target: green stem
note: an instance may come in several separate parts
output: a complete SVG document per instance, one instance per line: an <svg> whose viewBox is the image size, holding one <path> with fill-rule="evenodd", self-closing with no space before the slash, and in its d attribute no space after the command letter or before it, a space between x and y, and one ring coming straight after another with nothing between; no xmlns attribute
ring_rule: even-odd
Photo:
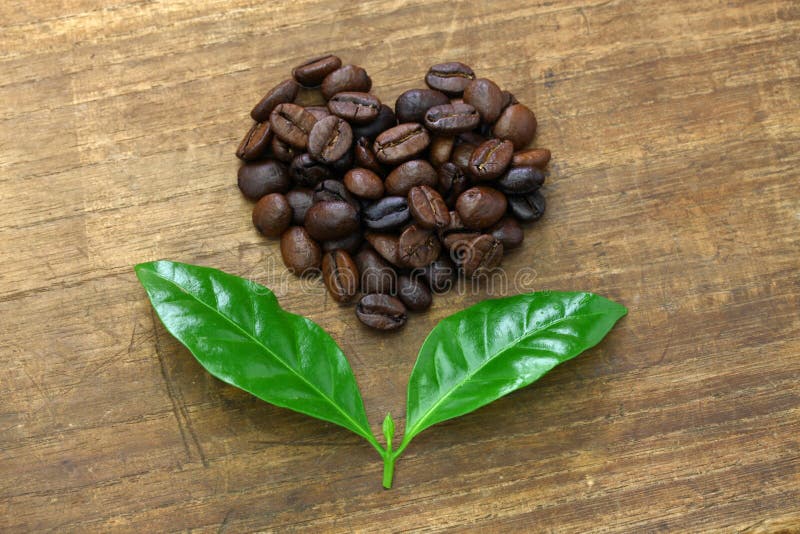
<svg viewBox="0 0 800 534"><path fill-rule="evenodd" d="M394 467L397 456L391 453L391 451L387 449L387 453L383 456L384 462L383 480L382 481L384 489L390 489L392 485L394 471Z"/></svg>

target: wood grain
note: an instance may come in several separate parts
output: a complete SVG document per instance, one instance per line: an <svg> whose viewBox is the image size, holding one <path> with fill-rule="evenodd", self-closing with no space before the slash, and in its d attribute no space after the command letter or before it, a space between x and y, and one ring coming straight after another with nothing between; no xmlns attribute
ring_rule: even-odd
<svg viewBox="0 0 800 534"><path fill-rule="evenodd" d="M800 529L800 242L800 4L793 1L683 1L311 2L68 0L53 2L10 0L0 3L0 159L0 531L369 531L384 530L796 532ZM444 295L396 336L368 332L321 291L284 275L276 242L260 239L249 223L250 204L235 189L235 145L250 123L246 113L269 86L286 77L292 66L320 51L331 51L371 72L378 97L389 102L404 90L419 86L429 63L460 59L509 90L536 111L540 125L537 143L554 151L546 217L526 232L526 246L503 264L511 280L526 268L536 275L494 291L503 294L541 288L596 291L627 304L631 312L600 346L529 387L469 416L439 425L418 437L399 463L393 491L380 490L380 461L368 445L339 428L261 403L211 378L157 322L130 267L160 257L214 266L271 285L287 309L307 315L332 333L352 362L375 430L386 412L403 414L405 382L423 336L439 319L486 296L486 292Z"/></svg>

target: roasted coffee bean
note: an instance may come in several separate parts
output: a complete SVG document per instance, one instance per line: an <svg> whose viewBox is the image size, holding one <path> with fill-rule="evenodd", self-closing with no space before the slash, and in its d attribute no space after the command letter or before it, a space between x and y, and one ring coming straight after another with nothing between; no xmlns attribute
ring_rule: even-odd
<svg viewBox="0 0 800 534"><path fill-rule="evenodd" d="M292 224L297 225L302 225L304 221L307 210L314 202L312 189L298 187L286 193L286 197L289 204L292 209Z"/></svg>
<svg viewBox="0 0 800 534"><path fill-rule="evenodd" d="M332 177L331 169L323 164L317 161L309 153L302 153L293 159L290 166L290 175L296 184L303 187L313 187L322 181Z"/></svg>
<svg viewBox="0 0 800 534"><path fill-rule="evenodd" d="M269 122L261 122L253 125L240 143L236 152L236 156L243 160L249 161L257 159L264 155L269 147L272 135Z"/></svg>
<svg viewBox="0 0 800 534"><path fill-rule="evenodd" d="M330 100L335 94L342 92L369 92L372 85L372 81L363 68L353 65L344 65L326 76L322 82L321 86L322 94L326 100Z"/></svg>
<svg viewBox="0 0 800 534"><path fill-rule="evenodd" d="M271 153L274 158L285 163L290 163L301 152L287 143L286 143L273 134L271 142Z"/></svg>
<svg viewBox="0 0 800 534"><path fill-rule="evenodd" d="M512 159L512 166L531 166L543 169L547 166L551 158L551 154L550 150L541 148L531 149L515 153Z"/></svg>
<svg viewBox="0 0 800 534"><path fill-rule="evenodd" d="M531 110L522 104L513 104L505 109L495 123L492 132L495 137L512 141L516 150L520 150L529 144L533 139L536 133L537 123L535 116Z"/></svg>
<svg viewBox="0 0 800 534"><path fill-rule="evenodd" d="M402 264L399 257L398 238L396 235L387 234L383 233L367 232L364 237L367 241L380 256L394 266L401 266Z"/></svg>
<svg viewBox="0 0 800 534"><path fill-rule="evenodd" d="M334 240L330 240L322 242L322 250L325 252L341 249L351 254L355 254L360 248L363 243L363 238L360 232L355 232L343 238Z"/></svg>
<svg viewBox="0 0 800 534"><path fill-rule="evenodd" d="M377 136L373 146L377 159L382 163L395 165L411 159L426 149L430 142L430 136L425 128L420 123L404 123L387 130Z"/></svg>
<svg viewBox="0 0 800 534"><path fill-rule="evenodd" d="M456 142L460 144L468 144L476 147L488 140L491 136L488 138L476 131L466 131L456 135Z"/></svg>
<svg viewBox="0 0 800 534"><path fill-rule="evenodd" d="M249 163L241 166L238 171L238 186L243 194L248 198L256 201L265 195L277 192L284 193L289 190L290 184L289 173L285 165L273 160L265 160L259 162Z"/></svg>
<svg viewBox="0 0 800 534"><path fill-rule="evenodd" d="M416 311L423 311L429 308L432 303L432 295L428 287L422 281L420 276L410 276L406 274L398 276L398 289L397 294L399 298L409 310Z"/></svg>
<svg viewBox="0 0 800 534"><path fill-rule="evenodd" d="M514 217L523 222L531 222L536 221L541 218L545 211L546 205L545 199L539 190L535 192L525 195L518 195L510 196L508 200L509 204L509 210Z"/></svg>
<svg viewBox="0 0 800 534"><path fill-rule="evenodd" d="M486 273L499 265L502 261L503 249L502 242L489 234L483 234L471 241L465 250L465 254L460 262L466 276L474 276Z"/></svg>
<svg viewBox="0 0 800 534"><path fill-rule="evenodd" d="M480 181L493 180L502 175L510 163L513 153L513 143L509 141L505 141L498 139L489 139L478 146L472 153L469 164L469 170L472 176Z"/></svg>
<svg viewBox="0 0 800 534"><path fill-rule="evenodd" d="M354 298L358 292L359 286L359 275L357 267L355 263L349 254L343 250L336 249L325 253L322 258L322 274L323 280L329 292L334 300L341 303L348 302Z"/></svg>
<svg viewBox="0 0 800 534"><path fill-rule="evenodd" d="M384 186L383 182L379 176L370 170L362 168L355 168L348 171L344 177L343 182L348 191L359 197L374 200L381 198L384 193Z"/></svg>
<svg viewBox="0 0 800 534"><path fill-rule="evenodd" d="M285 142L297 148L305 149L307 145L309 133L316 122L316 118L310 113L303 108L297 105L289 103L286 103L277 105L270 115L270 124L275 135Z"/></svg>
<svg viewBox="0 0 800 534"><path fill-rule="evenodd" d="M436 235L431 231L412 224L405 229L400 236L398 242L399 258L401 263L406 266L416 268L420 268L425 266L437 259L441 250L441 244Z"/></svg>
<svg viewBox="0 0 800 534"><path fill-rule="evenodd" d="M269 120L271 113L278 104L289 103L293 102L297 95L299 90L298 84L291 78L280 83L271 89L252 110L250 114L253 119L258 122L264 122Z"/></svg>
<svg viewBox="0 0 800 534"><path fill-rule="evenodd" d="M322 201L314 204L307 210L304 222L305 228L313 238L321 241L339 239L357 231L359 227L359 219L357 211L351 204L341 201Z"/></svg>
<svg viewBox="0 0 800 534"><path fill-rule="evenodd" d="M420 227L430 229L438 229L447 227L450 222L450 218L448 209L443 198L436 190L428 186L424 185L411 188L408 195L408 201L410 212L415 221Z"/></svg>
<svg viewBox="0 0 800 534"><path fill-rule="evenodd" d="M441 193L448 208L453 208L459 195L465 191L469 186L469 182L464 172L455 164L450 162L446 162L439 168L438 175L438 190Z"/></svg>
<svg viewBox="0 0 800 534"><path fill-rule="evenodd" d="M510 92L506 90L502 90L503 101L502 108L503 110L509 106L515 104L519 103L515 96Z"/></svg>
<svg viewBox="0 0 800 534"><path fill-rule="evenodd" d="M315 269L319 269L321 260L321 251L319 245L315 242L304 228L299 226L292 226L281 235L280 246L281 253L285 266L292 272L298 275L306 274Z"/></svg>
<svg viewBox="0 0 800 534"><path fill-rule="evenodd" d="M373 230L382 231L392 230L398 228L406 223L410 220L410 212L408 207L407 198L400 196L387 196L365 207L363 211L363 220L366 227Z"/></svg>
<svg viewBox="0 0 800 534"><path fill-rule="evenodd" d="M432 107L425 113L424 120L425 126L433 132L439 134L455 134L471 130L477 126L480 121L480 117L475 108L468 104L464 103L462 104L446 104Z"/></svg>
<svg viewBox="0 0 800 534"><path fill-rule="evenodd" d="M454 279L456 272L454 264L444 255L424 268L423 275L429 286L432 291L438 293L442 293L450 290L454 284Z"/></svg>
<svg viewBox="0 0 800 534"><path fill-rule="evenodd" d="M380 176L382 176L384 172L373 151L370 140L367 137L363 136L356 141L354 149L354 155L356 164L360 167L367 169Z"/></svg>
<svg viewBox="0 0 800 534"><path fill-rule="evenodd" d="M468 66L459 62L451 62L431 66L425 77L426 84L431 88L442 92L450 96L456 96L461 95L466 87L475 77L474 71Z"/></svg>
<svg viewBox="0 0 800 534"><path fill-rule="evenodd" d="M289 226L292 220L292 209L286 197L280 193L270 193L259 200L255 206L252 215L252 221L257 230L264 235L272 237L280 236Z"/></svg>
<svg viewBox="0 0 800 534"><path fill-rule="evenodd" d="M367 124L376 119L379 113L381 105L380 101L373 95L363 92L340 92L333 96L327 103L330 112L354 124Z"/></svg>
<svg viewBox="0 0 800 534"><path fill-rule="evenodd" d="M439 168L444 164L449 161L453 150L455 139L451 136L434 136L431 141L429 151L429 158L430 162L435 168Z"/></svg>
<svg viewBox="0 0 800 534"><path fill-rule="evenodd" d="M311 114L319 121L331 115L330 112L326 106L320 106L314 105L316 106L306 106L304 109Z"/></svg>
<svg viewBox="0 0 800 534"><path fill-rule="evenodd" d="M361 298L356 307L356 314L359 320L368 327L384 331L388 331L397 329L403 326L406 322L407 318L406 309L402 302L396 298L388 295L374 293L365 295Z"/></svg>
<svg viewBox="0 0 800 534"><path fill-rule="evenodd" d="M472 154L477 146L472 144L468 144L459 144L454 147L451 158L451 162L460 168L465 174L469 174L469 165Z"/></svg>
<svg viewBox="0 0 800 534"><path fill-rule="evenodd" d="M360 203L350 193L341 181L334 179L328 179L321 182L316 187L314 191L314 202L321 202L329 201L342 202L348 202L357 212L360 211Z"/></svg>
<svg viewBox="0 0 800 534"><path fill-rule="evenodd" d="M380 133L397 125L397 121L394 113L389 106L382 104L379 111L377 118L368 124L360 125L354 125L353 130L354 134L354 138L366 137L370 140L374 140Z"/></svg>
<svg viewBox="0 0 800 534"><path fill-rule="evenodd" d="M320 85L327 75L341 67L341 61L337 56L328 54L310 59L299 65L292 70L292 76L297 82L306 87L314 87Z"/></svg>
<svg viewBox="0 0 800 534"><path fill-rule="evenodd" d="M387 177L385 183L386 190L389 195L393 195L406 196L412 187L422 185L435 186L438 180L436 171L426 160L416 159L404 163L395 168Z"/></svg>
<svg viewBox="0 0 800 534"><path fill-rule="evenodd" d="M522 167L512 167L501 177L497 180L496 185L500 190L508 194L522 194L531 193L539 189L545 181L545 176L543 171L535 167L528 166Z"/></svg>
<svg viewBox="0 0 800 534"><path fill-rule="evenodd" d="M355 257L356 264L360 274L360 279L361 290L365 293L375 293L390 294L395 292L397 274L395 270L373 250L367 248L358 252Z"/></svg>
<svg viewBox="0 0 800 534"><path fill-rule="evenodd" d="M516 248L523 242L524 234L522 229L517 221L509 217L505 217L496 224L487 231L487 232L500 241L503 245L504 250L508 250Z"/></svg>
<svg viewBox="0 0 800 534"><path fill-rule="evenodd" d="M352 144L352 131L350 125L344 120L335 116L328 116L317 122L310 131L308 141L308 152L314 159L330 165L345 156Z"/></svg>
<svg viewBox="0 0 800 534"><path fill-rule="evenodd" d="M416 122L419 123L423 122L425 114L430 107L451 103L445 94L435 90L429 89L411 89L401 94L397 99L395 105L395 112L397 119L400 123Z"/></svg>
<svg viewBox="0 0 800 534"><path fill-rule="evenodd" d="M456 203L456 208L461 220L466 227L472 229L481 229L490 227L500 220L507 209L507 199L501 192L489 187L478 186L469 189L459 196Z"/></svg>
<svg viewBox="0 0 800 534"><path fill-rule="evenodd" d="M484 78L480 78L471 81L464 90L463 96L464 102L473 106L479 114L482 121L486 123L494 123L500 115L505 101L502 91L495 83L490 80Z"/></svg>

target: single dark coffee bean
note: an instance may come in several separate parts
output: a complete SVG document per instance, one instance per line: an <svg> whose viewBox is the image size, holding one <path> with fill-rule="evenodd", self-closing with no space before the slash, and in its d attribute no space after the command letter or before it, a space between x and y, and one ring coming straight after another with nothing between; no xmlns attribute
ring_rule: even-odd
<svg viewBox="0 0 800 534"><path fill-rule="evenodd" d="M527 146L533 139L535 135L537 126L537 121L533 112L528 108L521 104L514 104L507 107L502 113L495 123L492 132L495 137L510 140L514 144L515 150L519 150Z"/></svg>
<svg viewBox="0 0 800 534"><path fill-rule="evenodd" d="M372 249L367 248L358 252L355 257L356 264L360 274L360 279L361 290L365 293L374 293L391 294L395 292L397 275L396 271Z"/></svg>
<svg viewBox="0 0 800 534"><path fill-rule="evenodd" d="M292 220L292 209L286 197L280 193L270 193L259 200L256 204L252 213L252 221L257 230L264 235L272 237L280 236L289 226Z"/></svg>
<svg viewBox="0 0 800 534"><path fill-rule="evenodd" d="M374 140L379 134L397 125L397 121L394 113L389 106L382 104L380 108L379 113L376 119L364 125L354 125L353 130L354 138L366 137L370 140Z"/></svg>
<svg viewBox="0 0 800 534"><path fill-rule="evenodd" d="M329 201L340 202L348 202L357 212L360 211L360 203L350 193L341 181L334 179L328 179L319 183L314 190L314 202L321 202Z"/></svg>
<svg viewBox="0 0 800 534"><path fill-rule="evenodd" d="M546 204L545 199L539 190L535 192L525 195L516 195L510 196L508 200L510 213L518 220L522 222L531 222L539 220L545 212Z"/></svg>
<svg viewBox="0 0 800 534"><path fill-rule="evenodd" d="M379 113L381 105L380 101L373 95L363 92L340 92L333 96L327 103L330 112L354 124L366 124L376 119Z"/></svg>
<svg viewBox="0 0 800 534"><path fill-rule="evenodd" d="M252 110L250 114L253 119L258 122L264 122L269 120L271 113L277 105L285 103L292 103L297 96L299 89L298 84L291 78L280 83L271 89L256 105Z"/></svg>
<svg viewBox="0 0 800 534"><path fill-rule="evenodd" d="M406 274L398 276L398 289L397 293L398 297L409 310L416 311L423 311L429 308L432 303L432 295L429 289L422 280L422 276L410 276Z"/></svg>
<svg viewBox="0 0 800 534"><path fill-rule="evenodd" d="M396 298L388 295L374 293L364 295L356 306L356 314L359 320L368 327L384 331L389 331L397 329L403 326L406 322L407 318L406 309L402 302Z"/></svg>
<svg viewBox="0 0 800 534"><path fill-rule="evenodd" d="M455 134L471 130L477 126L480 121L480 117L475 108L468 104L465 103L461 104L448 104L431 107L426 113L424 117L424 125L433 132L439 134Z"/></svg>
<svg viewBox="0 0 800 534"><path fill-rule="evenodd" d="M438 190L441 193L448 208L453 208L459 195L465 191L469 186L469 182L464 172L455 164L450 162L446 162L439 168L438 175Z"/></svg>
<svg viewBox="0 0 800 534"><path fill-rule="evenodd" d="M481 119L484 123L494 123L500 115L505 101L501 89L492 81L484 78L480 78L471 81L464 90L463 96L464 102L473 106L479 114Z"/></svg>
<svg viewBox="0 0 800 534"><path fill-rule="evenodd" d="M471 241L465 251L466 253L461 262L462 267L466 276L474 276L483 274L495 268L501 263L503 254L503 245L499 240L488 234L483 234Z"/></svg>
<svg viewBox="0 0 800 534"><path fill-rule="evenodd" d="M327 75L322 82L321 86L322 94L326 100L330 100L335 94L342 92L369 92L372 85L372 81L363 68L353 65L344 65Z"/></svg>
<svg viewBox="0 0 800 534"><path fill-rule="evenodd" d="M331 169L313 158L309 153L302 153L293 159L290 166L290 174L295 183L299 186L304 187L313 187L322 181L332 177L332 173Z"/></svg>
<svg viewBox="0 0 800 534"><path fill-rule="evenodd" d="M328 74L341 67L341 61L337 56L328 54L310 59L299 65L292 70L292 76L298 83L306 87L312 87L319 86Z"/></svg>
<svg viewBox="0 0 800 534"><path fill-rule="evenodd" d="M465 144L459 144L454 147L451 157L451 162L457 166L466 174L470 174L469 169L469 165L472 154L477 146L478 145L463 143Z"/></svg>
<svg viewBox="0 0 800 534"><path fill-rule="evenodd" d="M466 87L475 77L474 71L468 66L459 62L451 62L431 66L425 77L426 84L431 88L442 92L451 96L457 96L462 94Z"/></svg>
<svg viewBox="0 0 800 534"><path fill-rule="evenodd" d="M368 232L364 235L366 240L381 257L391 264L398 267L402 265L399 255L398 237L394 235L382 233Z"/></svg>
<svg viewBox="0 0 800 534"><path fill-rule="evenodd" d="M355 168L348 171L344 177L343 182L348 191L361 198L376 200L381 198L384 193L384 186L383 182L379 176L370 170L362 168Z"/></svg>
<svg viewBox="0 0 800 534"><path fill-rule="evenodd" d="M443 293L449 291L454 284L455 275L457 270L455 265L444 255L424 268L423 272L423 276L431 290L436 293Z"/></svg>
<svg viewBox="0 0 800 534"><path fill-rule="evenodd" d="M253 125L240 143L236 152L236 156L243 160L249 161L257 159L264 155L269 147L272 136L271 130L269 122L261 122Z"/></svg>
<svg viewBox="0 0 800 534"><path fill-rule="evenodd" d="M535 167L528 166L522 167L512 167L501 177L497 180L496 185L500 190L508 194L522 194L531 193L539 189L543 184L545 180L545 175L543 171Z"/></svg>
<svg viewBox="0 0 800 534"><path fill-rule="evenodd" d="M272 112L270 116L270 124L275 135L285 142L297 148L303 149L307 146L308 136L316 121L315 117L303 108L294 104L286 103L284 104L279 104Z"/></svg>
<svg viewBox="0 0 800 534"><path fill-rule="evenodd" d="M531 166L543 169L547 166L551 158L551 154L550 150L542 148L538 148L536 149L531 149L518 152L513 155L512 162L512 166Z"/></svg>
<svg viewBox="0 0 800 534"><path fill-rule="evenodd" d="M357 267L354 261L348 253L343 250L336 249L325 253L322 258L322 274L323 280L329 292L335 301L342 303L348 302L354 298L358 292L359 288L359 275Z"/></svg>
<svg viewBox="0 0 800 534"><path fill-rule="evenodd" d="M271 153L274 158L285 163L290 163L296 156L300 154L299 150L278 138L277 136L273 135L271 142Z"/></svg>
<svg viewBox="0 0 800 534"><path fill-rule="evenodd" d="M312 128L309 134L308 143L308 152L315 159L327 164L332 164L344 156L350 148L352 144L352 131L350 125L344 120L335 116L328 116L317 122Z"/></svg>
<svg viewBox="0 0 800 534"><path fill-rule="evenodd" d="M450 160L454 145L455 145L455 138L451 136L433 136L429 148L429 154L428 158L431 164L437 169L442 165Z"/></svg>
<svg viewBox="0 0 800 534"><path fill-rule="evenodd" d="M510 250L519 247L523 241L524 237L524 233L518 222L512 218L508 217L504 217L500 221L490 228L487 232L500 241L503 245L504 250Z"/></svg>
<svg viewBox="0 0 800 534"><path fill-rule="evenodd" d="M395 105L395 113L397 118L400 123L416 122L419 123L423 122L425 114L431 107L450 103L449 98L442 92L430 89L411 89L401 94L397 99Z"/></svg>
<svg viewBox="0 0 800 534"><path fill-rule="evenodd" d="M408 197L408 201L410 212L417 225L423 228L432 229L439 229L447 227L450 222L450 218L448 209L443 198L436 190L429 186L414 186L409 192Z"/></svg>
<svg viewBox="0 0 800 534"><path fill-rule="evenodd" d="M326 106L320 106L314 105L316 106L306 106L304 109L311 114L319 121L331 115L330 112Z"/></svg>
<svg viewBox="0 0 800 534"><path fill-rule="evenodd" d="M480 181L493 180L500 176L507 168L512 158L514 148L512 142L498 139L490 139L477 146L470 157L469 168L471 175Z"/></svg>
<svg viewBox="0 0 800 534"><path fill-rule="evenodd" d="M341 201L322 201L314 204L307 210L304 222L305 228L313 238L321 241L339 239L357 231L359 227L359 219L357 211L351 204Z"/></svg>
<svg viewBox="0 0 800 534"><path fill-rule="evenodd" d="M298 187L286 193L286 197L289 204L292 209L292 224L297 225L301 225L304 223L305 215L308 209L314 202L312 189Z"/></svg>
<svg viewBox="0 0 800 534"><path fill-rule="evenodd" d="M430 142L430 136L425 128L420 123L404 123L387 130L377 136L373 146L377 159L382 163L396 165L414 158L418 154L425 150Z"/></svg>
<svg viewBox="0 0 800 534"><path fill-rule="evenodd" d="M401 263L406 266L416 268L424 267L437 259L441 250L441 244L436 235L431 231L412 224L405 229L400 236L398 242L399 258Z"/></svg>
<svg viewBox="0 0 800 534"><path fill-rule="evenodd" d="M314 270L319 269L321 260L321 251L319 245L315 242L304 228L299 226L292 226L281 235L280 246L281 253L284 263L289 270L295 274L300 275L306 274Z"/></svg>
<svg viewBox="0 0 800 534"><path fill-rule="evenodd" d="M421 185L436 186L438 179L435 169L426 160L416 159L404 163L395 168L387 177L385 183L386 190L389 195L407 196L412 187Z"/></svg>
<svg viewBox="0 0 800 534"><path fill-rule="evenodd" d="M400 196L387 196L365 207L363 211L363 220L366 227L372 230L381 231L388 231L398 228L406 223L410 220L410 212L408 207L407 198Z"/></svg>
<svg viewBox="0 0 800 534"><path fill-rule="evenodd" d="M248 198L256 201L265 195L278 192L285 193L291 185L289 177L289 173L285 165L270 159L246 164L241 166L238 171L238 186L244 195Z"/></svg>
<svg viewBox="0 0 800 534"><path fill-rule="evenodd" d="M492 188L483 186L478 186L469 189L460 195L456 203L456 208L461 220L466 227L472 229L483 229L491 226L501 219L507 208L507 200L504 194Z"/></svg>
<svg viewBox="0 0 800 534"><path fill-rule="evenodd" d="M326 241L322 242L322 250L325 252L341 249L351 254L358 252L363 242L363 236L358 232L357 232L340 239Z"/></svg>
<svg viewBox="0 0 800 534"><path fill-rule="evenodd" d="M370 140L367 137L363 136L356 141L354 148L354 156L355 162L359 167L367 169L380 176L384 175L384 171L373 152Z"/></svg>

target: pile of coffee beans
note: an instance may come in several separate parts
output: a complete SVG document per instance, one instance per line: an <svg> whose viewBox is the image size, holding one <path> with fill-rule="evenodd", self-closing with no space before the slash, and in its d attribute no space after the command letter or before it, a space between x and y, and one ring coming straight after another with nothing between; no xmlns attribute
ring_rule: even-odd
<svg viewBox="0 0 800 534"><path fill-rule="evenodd" d="M431 66L425 77L426 88L408 90L397 98L393 110L369 92L373 83L364 68L342 64L339 57L328 55L311 59L293 69L291 77L272 88L250 112L255 122L235 152L244 162L238 172L238 185L245 197L257 201L252 214L253 223L262 235L280 237L281 256L289 270L301 276L319 272L334 301L350 303L361 295L354 311L363 324L382 330L398 329L407 321L407 311L421 311L430 307L433 293L449 290L458 274L468 277L480 276L500 265L504 252L520 246L524 235L519 223L538 221L545 209L545 200L540 191L551 151L541 148L527 148L536 133L537 121L532 111L489 79L478 78L470 67L457 61Z"/></svg>

